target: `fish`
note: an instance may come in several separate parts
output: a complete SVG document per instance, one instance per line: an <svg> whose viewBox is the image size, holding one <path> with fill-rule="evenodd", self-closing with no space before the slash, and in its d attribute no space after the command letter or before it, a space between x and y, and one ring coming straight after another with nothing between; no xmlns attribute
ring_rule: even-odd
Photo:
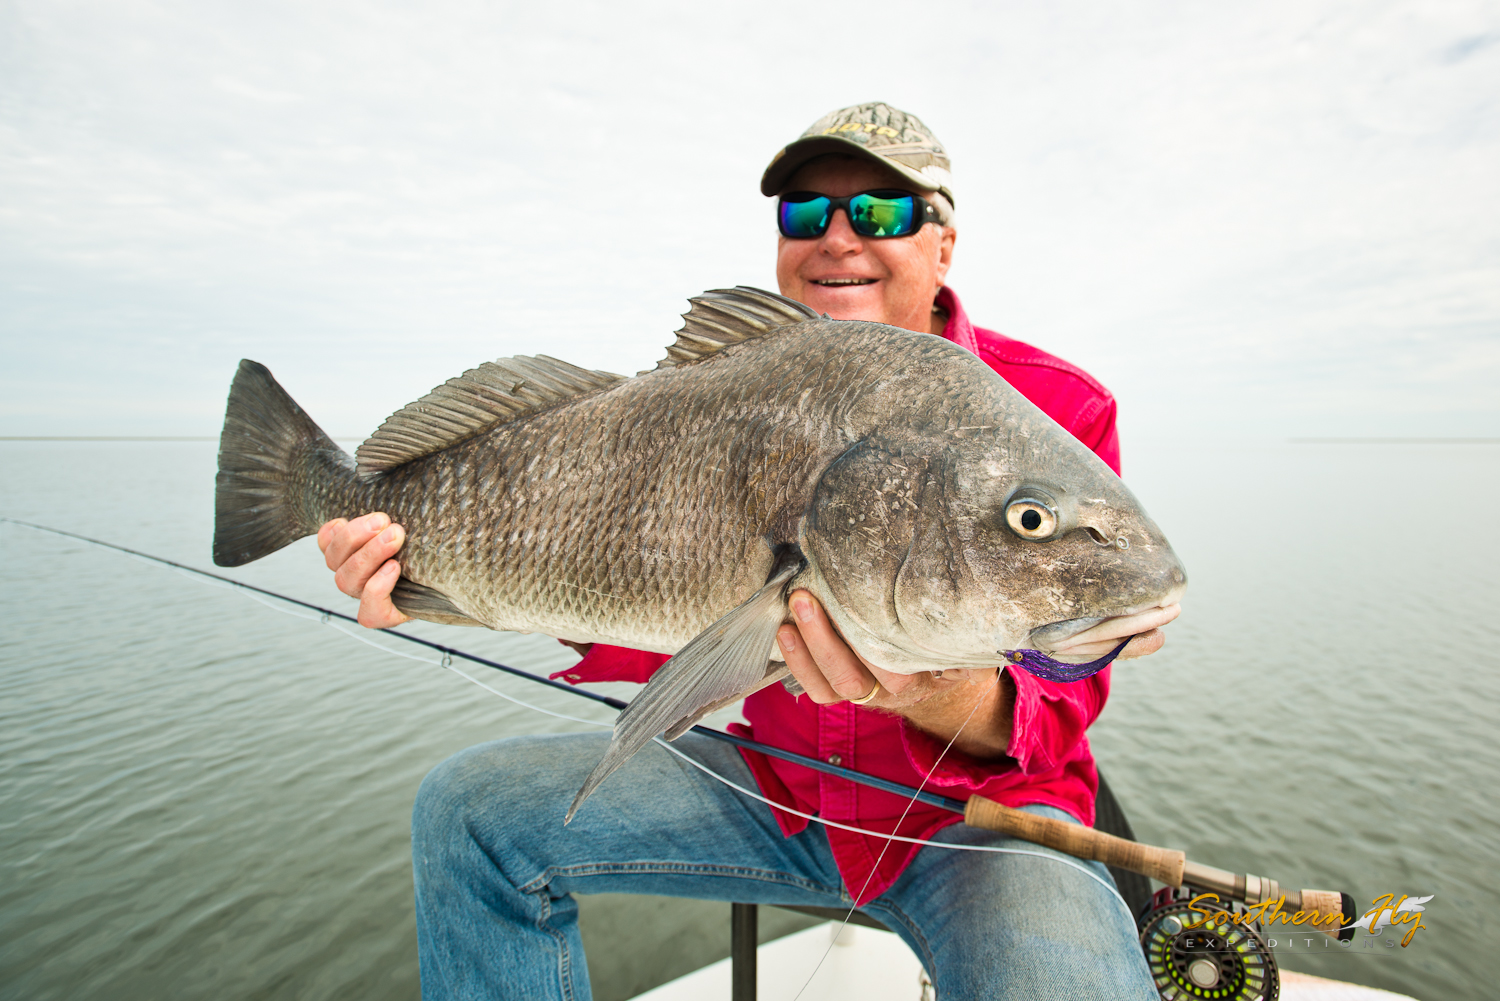
<svg viewBox="0 0 1500 1001"><path fill-rule="evenodd" d="M971 353L941 338L872 322L836 320L774 293L741 286L693 297L675 341L655 368L628 378L536 354L484 362L395 413L350 455L332 441L259 363L243 359L231 385L218 455L213 562L239 567L276 551L332 519L381 510L407 530L393 603L408 616L447 624L546 634L575 643L603 643L673 655L617 719L609 748L572 803L565 824L607 776L658 735L674 740L707 714L789 676L774 642L793 588L811 591L849 645L870 662L896 673L995 667L1017 647L1066 652L1068 641L1115 618L1174 604L1186 586L1185 570L1160 530L1110 467Z"/></svg>

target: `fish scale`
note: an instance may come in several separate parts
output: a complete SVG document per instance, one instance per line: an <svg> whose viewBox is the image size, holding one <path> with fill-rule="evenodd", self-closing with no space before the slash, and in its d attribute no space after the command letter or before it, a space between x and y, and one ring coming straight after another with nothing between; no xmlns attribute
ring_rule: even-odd
<svg viewBox="0 0 1500 1001"><path fill-rule="evenodd" d="M651 439L682 437L681 425L701 418L701 407L666 414L674 419L665 435L635 436L609 458L571 433L555 431L548 439L567 443L563 453L544 468L513 445L514 439L537 439L530 428L500 430L457 446L458 456L439 452L393 474L357 499L361 509L380 509L409 528L401 562L408 578L442 591L474 619L499 627L553 633L583 642L609 641L672 653L713 622L715 604L734 603L734 581L687 572L689 567L744 565L758 547L783 504L766 504L763 491L736 492L727 476L701 473L704 468L752 468L771 483L776 501L791 494L789 479L809 480L808 454L800 464L783 462L791 454L758 447L753 425L711 447L695 462L683 463L679 454ZM489 565L477 566L432 541L446 536L444 509L460 506L441 470L455 464L493 464L500 489L486 498L470 497L473 509L482 509L493 534L521 536L520 545L491 550ZM546 419L573 429L597 426L600 412L617 403L608 394L551 411ZM612 483L610 493L570 492L568 480ZM770 550L746 580L747 594L762 582ZM424 531L423 518L436 518L435 531ZM621 598L628 599L628 613L618 614ZM519 456L527 461L507 464L504 456ZM336 513L345 517L360 513L352 507ZM661 554L647 562L642 554Z"/></svg>

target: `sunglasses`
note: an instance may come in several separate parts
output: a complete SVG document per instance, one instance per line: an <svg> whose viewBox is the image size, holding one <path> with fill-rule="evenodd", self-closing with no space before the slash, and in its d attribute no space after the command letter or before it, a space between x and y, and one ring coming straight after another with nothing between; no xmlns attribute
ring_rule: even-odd
<svg viewBox="0 0 1500 1001"><path fill-rule="evenodd" d="M889 238L911 235L927 223L941 224L943 220L935 207L924 198L901 190L876 190L843 197L831 197L812 192L793 192L781 196L778 207L778 226L782 235L791 239L812 239L822 237L829 227L835 210L843 209L856 233L864 237Z"/></svg>

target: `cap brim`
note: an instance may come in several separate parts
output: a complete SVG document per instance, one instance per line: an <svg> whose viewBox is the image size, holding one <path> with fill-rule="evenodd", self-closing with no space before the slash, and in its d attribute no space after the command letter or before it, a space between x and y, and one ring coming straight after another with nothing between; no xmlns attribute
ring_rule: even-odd
<svg viewBox="0 0 1500 1001"><path fill-rule="evenodd" d="M763 196L773 196L779 193L790 178L802 165L819 156L830 154L855 155L874 162L895 171L920 191L933 192L943 190L942 186L917 170L879 153L860 143L835 135L820 135L797 140L786 147L764 172L760 186ZM951 201L951 193L944 191L944 195Z"/></svg>

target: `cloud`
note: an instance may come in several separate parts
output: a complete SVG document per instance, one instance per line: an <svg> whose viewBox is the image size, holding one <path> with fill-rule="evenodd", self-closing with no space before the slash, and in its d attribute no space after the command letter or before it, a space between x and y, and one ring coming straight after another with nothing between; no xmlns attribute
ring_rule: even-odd
<svg viewBox="0 0 1500 1001"><path fill-rule="evenodd" d="M267 362L332 431L358 434L443 379L490 356L545 351L591 366L633 372L658 358L688 294L732 283L773 285L771 214L754 185L769 155L829 108L878 97L920 113L954 151L962 222L954 283L977 320L1061 353L1096 372L1120 397L1128 428L1340 433L1347 420L1396 434L1404 413L1424 413L1440 433L1498 433L1493 347L1500 339L1496 116L1500 58L1494 12L1481 5L1280 3L1245 9L949 4L934 12L929 44L893 60L877 42L840 41L793 27L850 17L844 6L532 5L353 3L236 5L165 3L12 3L0 60L0 322L9 361L0 377L0 433L213 433L232 366L242 354ZM859 9L862 24L907 24L907 7L879 3Z"/></svg>
<svg viewBox="0 0 1500 1001"><path fill-rule="evenodd" d="M302 100L301 95L256 87L225 76L216 76L212 82L214 87L235 95L248 98L252 100L276 104L294 102Z"/></svg>

